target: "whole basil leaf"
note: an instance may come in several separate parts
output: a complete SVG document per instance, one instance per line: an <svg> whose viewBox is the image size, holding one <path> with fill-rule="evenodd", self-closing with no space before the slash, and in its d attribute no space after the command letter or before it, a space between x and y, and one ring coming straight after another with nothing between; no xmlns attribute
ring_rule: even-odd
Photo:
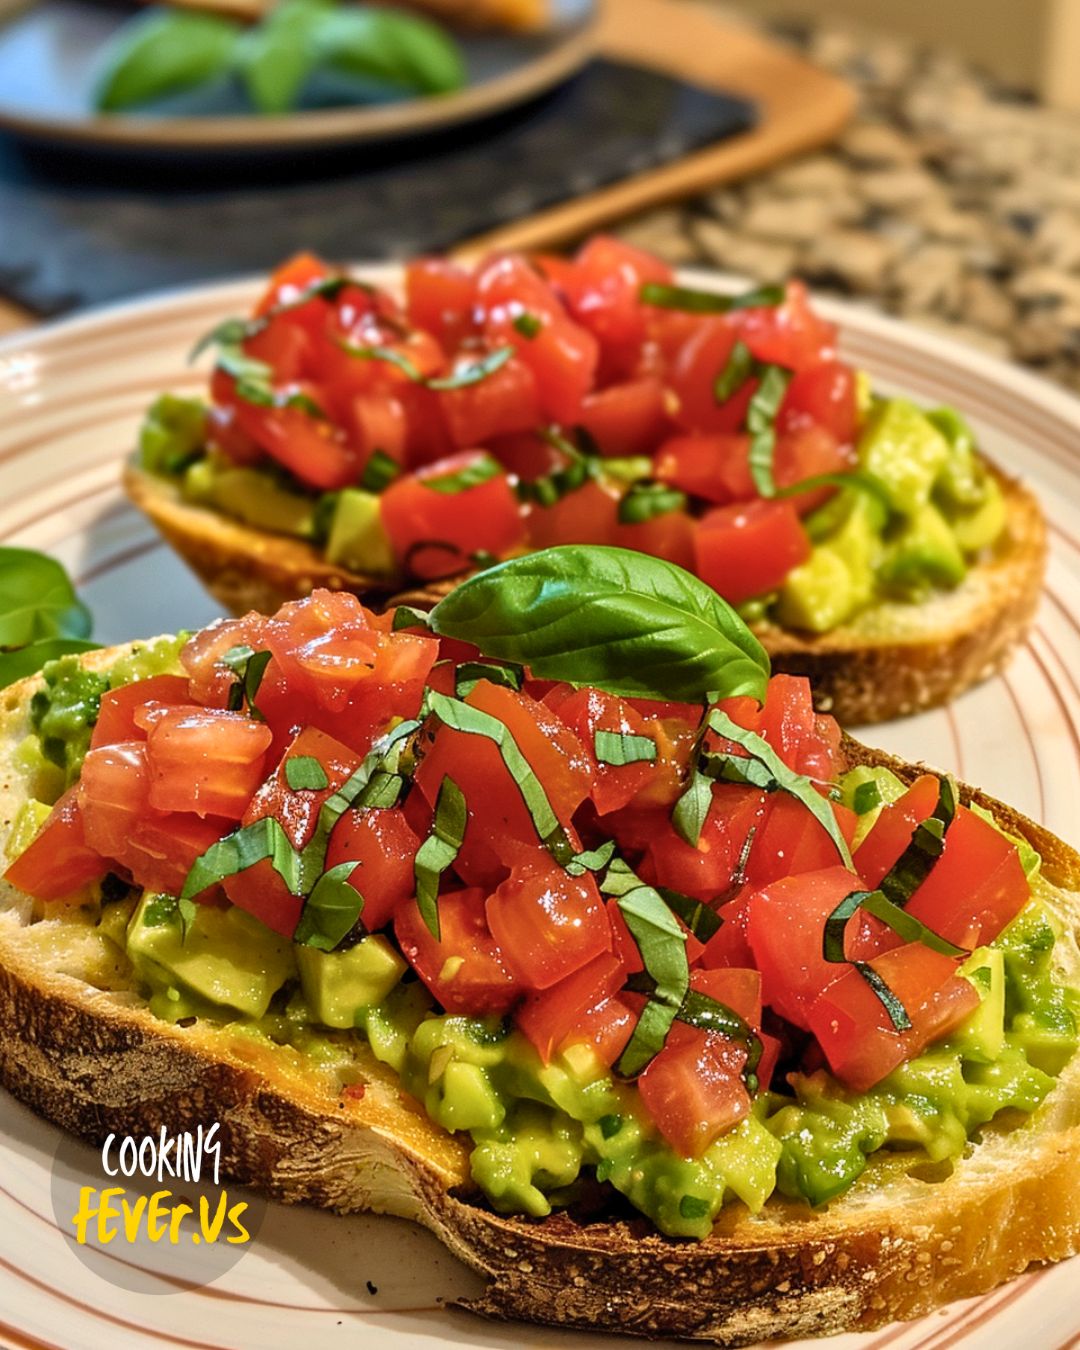
<svg viewBox="0 0 1080 1350"><path fill-rule="evenodd" d="M304 85L320 61L317 32L326 15L335 11L332 0L286 0L272 10L266 18L243 35L237 49L237 71L247 94L255 108L267 115L286 113L297 105Z"/></svg>
<svg viewBox="0 0 1080 1350"><path fill-rule="evenodd" d="M91 624L89 612L77 598L66 572L59 562L33 550L0 546L0 649L20 648L42 639L59 637L84 639L89 635Z"/></svg>
<svg viewBox="0 0 1080 1350"><path fill-rule="evenodd" d="M461 88L465 82L465 72L459 47L440 27L416 16L394 11L356 6L328 14L318 27L317 39L321 63L344 74L422 93L445 93Z"/></svg>
<svg viewBox="0 0 1080 1350"><path fill-rule="evenodd" d="M595 686L617 695L696 701L711 692L720 698L743 694L764 700L769 672L768 656L735 611L705 583L672 563L628 550L604 546L564 545L503 562L466 580L435 606L428 617L432 632L474 643L485 655L529 665L535 677Z"/></svg>
<svg viewBox="0 0 1080 1350"><path fill-rule="evenodd" d="M243 29L240 23L209 14L175 10L152 10L123 25L106 48L94 95L95 108L104 112L117 112L201 85L229 71Z"/></svg>

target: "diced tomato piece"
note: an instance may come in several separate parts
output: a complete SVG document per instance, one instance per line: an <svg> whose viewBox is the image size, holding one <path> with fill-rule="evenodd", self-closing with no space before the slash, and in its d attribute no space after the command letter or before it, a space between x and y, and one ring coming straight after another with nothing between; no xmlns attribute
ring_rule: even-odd
<svg viewBox="0 0 1080 1350"><path fill-rule="evenodd" d="M260 332L245 341L244 350L247 355L270 366L276 383L285 384L295 383L317 373L314 369L314 345L311 334L294 317L293 312L286 312L277 316ZM311 301L312 307L325 306L326 301Z"/></svg>
<svg viewBox="0 0 1080 1350"><path fill-rule="evenodd" d="M844 974L844 963L826 961L823 950L825 921L849 893L867 888L856 875L839 865L780 879L754 894L748 902L747 936L757 967L762 973L764 1002L795 1025L807 1029L807 1010L823 991ZM860 911L846 929L845 954L848 959L861 958L874 950L868 944L872 932L867 917Z"/></svg>
<svg viewBox="0 0 1080 1350"><path fill-rule="evenodd" d="M29 845L10 865L4 875L5 880L18 889L40 900L58 900L105 876L109 864L86 841L78 788L76 784L62 795Z"/></svg>
<svg viewBox="0 0 1080 1350"><path fill-rule="evenodd" d="M226 389L233 378L218 370L215 376L213 389L216 402L231 404L239 427L269 455L305 484L323 490L336 490L356 482L361 460L355 448L346 442L342 430L331 421L296 407L268 407L245 400Z"/></svg>
<svg viewBox="0 0 1080 1350"><path fill-rule="evenodd" d="M993 940L1018 913L1030 897L1030 889L1016 847L995 828L961 804L945 836L944 850L905 908L943 938L969 950ZM885 807L856 854L856 865L872 887L878 885L910 842L915 827L932 814L938 800L938 779L925 774L897 801Z"/></svg>
<svg viewBox="0 0 1080 1350"><path fill-rule="evenodd" d="M481 550L500 557L520 541L524 528L519 506L506 474L500 470L474 485L455 491L441 490L437 485L476 466L492 462L484 452L465 452L425 467L392 483L381 497L381 517L398 562L408 573L427 579L452 575L469 567L471 556Z"/></svg>
<svg viewBox="0 0 1080 1350"><path fill-rule="evenodd" d="M748 379L733 396L722 402L716 399L715 386L717 378L726 367L739 335L727 315L703 319L689 330L688 336L671 361L668 383L677 400L673 413L674 420L688 431L733 433L743 429L748 406L758 383L756 378Z"/></svg>
<svg viewBox="0 0 1080 1350"><path fill-rule="evenodd" d="M706 945L700 963L704 969L723 967L746 967L754 965L754 957L747 938L750 899L753 892L746 886L737 896L723 905L720 910L722 925Z"/></svg>
<svg viewBox="0 0 1080 1350"><path fill-rule="evenodd" d="M584 400L577 421L591 435L602 455L615 457L651 454L663 439L671 424L666 410L663 385L656 376L645 377L612 385L587 395Z"/></svg>
<svg viewBox="0 0 1080 1350"><path fill-rule="evenodd" d="M208 847L232 828L235 822L213 817L200 818L192 813L156 811L149 802L150 784L146 742L117 743L87 752L77 786L86 844L130 873L135 882L147 889L179 895L192 864Z"/></svg>
<svg viewBox="0 0 1080 1350"><path fill-rule="evenodd" d="M348 405L348 425L351 443L355 446L362 462L361 475L372 455L378 450L393 459L399 466L405 464L409 432L406 408L402 399L385 391L377 391L354 395Z"/></svg>
<svg viewBox="0 0 1080 1350"><path fill-rule="evenodd" d="M309 252L300 252L282 264L273 272L267 289L256 307L256 315L264 315L277 305L291 303L307 288L330 274L330 269L324 261ZM326 305L325 301L314 299L306 304L289 311L290 318L296 323L321 322Z"/></svg>
<svg viewBox="0 0 1080 1350"><path fill-rule="evenodd" d="M711 1143L749 1114L751 1101L741 1076L748 1055L745 1047L714 1033L699 1033L682 1044L665 1045L638 1078L637 1083L643 1101L659 1131L675 1151L685 1157L700 1157Z"/></svg>
<svg viewBox="0 0 1080 1350"><path fill-rule="evenodd" d="M547 989L610 948L611 938L605 908L592 876L573 877L549 859L538 858L514 870L485 902L489 929L501 948L506 965L525 987L536 990Z"/></svg>
<svg viewBox="0 0 1080 1350"><path fill-rule="evenodd" d="M778 437L774 454L774 480L779 487L785 489L817 476L848 472L856 466L850 446L841 443L830 430L812 423L808 423L781 433ZM818 506L835 492L835 488L827 485L800 493L790 499L800 514L804 515Z"/></svg>
<svg viewBox="0 0 1080 1350"><path fill-rule="evenodd" d="M617 993L623 982L624 970L618 956L605 952L587 965L546 990L528 995L515 1014L516 1024L533 1045L544 1062L549 1062L555 1049L565 1042L591 1011L599 1007Z"/></svg>
<svg viewBox="0 0 1080 1350"><path fill-rule="evenodd" d="M243 466L254 465L265 459L265 452L238 424L235 407L211 405L207 413L207 443L210 450L221 452L235 464Z"/></svg>
<svg viewBox="0 0 1080 1350"><path fill-rule="evenodd" d="M737 968L729 967L696 970L691 973L691 988L721 1003L739 1015L752 1028L759 1029L762 1021L762 984L760 972L750 967Z"/></svg>
<svg viewBox="0 0 1080 1350"><path fill-rule="evenodd" d="M193 812L201 817L213 815L239 821L262 779L265 755L273 736L268 726L245 715L214 709L161 707L147 729L147 745L150 806L159 811Z"/></svg>
<svg viewBox="0 0 1080 1350"><path fill-rule="evenodd" d="M625 805L638 793L655 771L654 763L641 761L619 765L597 760L595 746L597 732L649 737L649 725L625 700L593 688L574 689L562 684L545 702L575 732L593 765L593 782L590 795L600 815Z"/></svg>
<svg viewBox="0 0 1080 1350"><path fill-rule="evenodd" d="M777 793L768 806L762 826L755 835L750 851L746 873L749 884L758 889L785 877L807 872L814 872L836 866L840 861L837 848L830 836L804 804L784 793ZM854 822L847 820L848 830Z"/></svg>
<svg viewBox="0 0 1080 1350"><path fill-rule="evenodd" d="M572 1045L586 1044L590 1046L603 1066L609 1069L616 1062L628 1043L639 1015L617 996L606 999L586 1012L567 1034L559 1046L560 1053Z"/></svg>
<svg viewBox="0 0 1080 1350"><path fill-rule="evenodd" d="M725 784L714 790L712 803L696 848L685 842L669 824L662 832L658 831L649 844L641 866L642 877L650 881L707 902L726 895L730 891L748 836L760 830L767 811L766 795L754 787Z"/></svg>
<svg viewBox="0 0 1080 1350"><path fill-rule="evenodd" d="M640 296L642 286L647 282L670 284L674 275L671 268L659 259L612 236L598 235L591 238L577 253L573 270L562 277L562 286L571 312L577 321L588 328L605 346L624 347L641 344L646 332L646 316Z"/></svg>
<svg viewBox="0 0 1080 1350"><path fill-rule="evenodd" d="M957 962L919 943L912 943L874 957L869 964L899 1000L912 1024L910 1030L897 1032L884 1005L857 969L849 968L817 998L807 1012L808 1025L824 1051L833 1072L848 1086L858 1092L868 1091L898 1065L920 1053L931 1042L947 1034L972 1012L980 1000L975 986L957 974Z"/></svg>
<svg viewBox="0 0 1080 1350"><path fill-rule="evenodd" d="M349 883L365 898L361 918L369 932L381 930L415 894L414 861L420 842L399 809L371 809L346 811L333 830L326 859L327 869L343 862L356 861L357 866L349 876Z"/></svg>
<svg viewBox="0 0 1080 1350"><path fill-rule="evenodd" d="M696 573L729 602L738 603L769 592L779 586L791 571L810 556L811 544L790 501L759 500L711 510L698 523L694 538Z"/></svg>
<svg viewBox="0 0 1080 1350"><path fill-rule="evenodd" d="M811 310L805 285L797 280L787 284L784 302L779 305L734 311L730 317L738 334L757 360L798 372L834 359L837 336L835 325L823 319Z"/></svg>
<svg viewBox="0 0 1080 1350"><path fill-rule="evenodd" d="M185 676L160 675L133 682L105 692L101 699L99 716L91 734L90 749L117 742L144 739L144 732L135 722L135 712L149 701L161 705L191 706L195 701L189 690L189 682Z"/></svg>
<svg viewBox="0 0 1080 1350"><path fill-rule="evenodd" d="M822 782L830 782L841 769L838 738L830 731L835 725L834 719L815 715L810 682L804 677L778 673L770 678L766 699L756 724L746 726L764 737L790 769ZM739 714L733 711L728 714L743 726ZM727 711L729 702L723 701L719 706Z"/></svg>
<svg viewBox="0 0 1080 1350"><path fill-rule="evenodd" d="M536 829L520 791L494 743L485 737L440 726L417 771L415 783L432 808L444 775L459 785L469 808L469 821L455 867L464 880L481 884L498 879L499 867L512 867L520 855L522 843L534 849L539 845ZM527 695L481 680L469 694L464 702L502 722L537 776L558 819L568 828L575 810L585 798L590 782L590 763L577 736L554 713Z"/></svg>
<svg viewBox="0 0 1080 1350"><path fill-rule="evenodd" d="M613 542L616 546L631 549L665 559L692 572L694 564L693 540L695 523L683 509L675 509L638 523L616 523Z"/></svg>
<svg viewBox="0 0 1080 1350"><path fill-rule="evenodd" d="M542 420L537 380L531 368L520 359L513 358L483 379L471 384L438 392L440 411L453 444L462 450L484 446L493 438L533 430Z"/></svg>
<svg viewBox="0 0 1080 1350"><path fill-rule="evenodd" d="M437 941L427 928L416 905L401 905L394 919L395 934L404 955L437 1001L449 1012L476 1016L505 1014L521 992L486 924L483 889L475 888L445 893L438 898L441 937Z"/></svg>
<svg viewBox="0 0 1080 1350"><path fill-rule="evenodd" d="M777 419L782 431L810 422L826 429L841 446L854 443L858 427L856 401L856 377L853 369L841 361L828 361L801 371L791 379Z"/></svg>
<svg viewBox="0 0 1080 1350"><path fill-rule="evenodd" d="M229 692L237 679L237 673L223 662L223 658L232 648L248 646L254 651L263 646L262 635L267 621L263 615L250 611L247 615L234 619L217 620L193 635L180 651L180 661L189 678L189 689L194 700L207 706L225 707Z"/></svg>
<svg viewBox="0 0 1080 1350"><path fill-rule="evenodd" d="M613 544L618 527L617 512L621 493L609 484L590 479L583 486L569 492L549 508L534 503L526 520L526 525L530 547L537 550L565 543Z"/></svg>
<svg viewBox="0 0 1080 1350"><path fill-rule="evenodd" d="M467 270L447 260L438 258L421 258L409 262L405 269L406 310L412 324L435 335L447 350L454 350L473 328L472 317L474 293L474 279Z"/></svg>
<svg viewBox="0 0 1080 1350"><path fill-rule="evenodd" d="M723 433L683 435L667 440L660 448L653 463L656 478L696 497L719 504L755 498L757 493L748 467L749 436L728 431Z"/></svg>
<svg viewBox="0 0 1080 1350"><path fill-rule="evenodd" d="M525 481L531 482L555 471L564 464L565 458L546 438L534 431L527 431L490 439L487 446L488 450L503 466L507 471Z"/></svg>

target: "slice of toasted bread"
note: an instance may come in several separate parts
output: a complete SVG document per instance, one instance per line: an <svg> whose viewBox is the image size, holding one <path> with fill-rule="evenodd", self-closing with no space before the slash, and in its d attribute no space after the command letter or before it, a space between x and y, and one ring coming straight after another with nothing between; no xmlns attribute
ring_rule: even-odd
<svg viewBox="0 0 1080 1350"><path fill-rule="evenodd" d="M877 1154L853 1190L821 1211L774 1198L757 1217L738 1204L727 1205L712 1236L699 1243L659 1237L644 1219L579 1222L561 1213L540 1221L496 1215L473 1197L463 1142L434 1125L358 1040L353 1064L367 1090L342 1096L339 1080L294 1052L200 1020L187 1028L161 1022L142 1003L122 962L92 928L54 918L31 923L28 898L0 882L0 1081L31 1108L91 1142L113 1131L137 1134L221 1122L224 1172L285 1202L396 1214L424 1224L489 1283L469 1308L490 1316L653 1336L676 1336L734 1346L766 1339L869 1329L894 1319L917 1317L950 1300L983 1292L1039 1262L1061 1259L1080 1250L1080 1061L1076 1058L1032 1117L992 1124L946 1177L920 1153ZM977 791L963 789L963 796L992 810L1005 827L1028 838L1044 857L1045 897L1070 931L1056 949L1073 978L1080 967L1080 855L1035 824ZM28 730L28 705L34 679L8 690L0 707L0 841L27 795L14 750ZM846 750L852 763L884 764L909 782L920 771L848 739ZM90 664L106 666L116 651L85 657Z"/></svg>
<svg viewBox="0 0 1080 1350"><path fill-rule="evenodd" d="M1046 564L1046 528L1040 507L1029 489L997 472L1008 508L1006 530L991 555L975 564L959 587L917 604L881 600L842 626L821 635L786 630L772 623L754 628L778 671L809 676L818 706L848 726L882 721L940 705L1002 668L1025 635L1039 599ZM236 614L253 608L268 613L319 586L350 590L375 605L392 595L411 604L430 606L453 585L451 581L401 594L401 580L367 576L328 564L313 546L284 536L271 535L184 500L175 485L128 464L124 478L125 489L221 603Z"/></svg>

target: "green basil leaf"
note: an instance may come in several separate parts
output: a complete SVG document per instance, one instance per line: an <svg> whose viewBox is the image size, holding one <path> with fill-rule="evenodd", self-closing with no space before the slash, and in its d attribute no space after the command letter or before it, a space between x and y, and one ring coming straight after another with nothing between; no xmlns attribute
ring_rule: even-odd
<svg viewBox="0 0 1080 1350"><path fill-rule="evenodd" d="M704 1218L709 1215L713 1207L712 1202L702 1197L685 1194L680 1197L679 1206L679 1216L690 1221Z"/></svg>
<svg viewBox="0 0 1080 1350"><path fill-rule="evenodd" d="M687 501L686 493L662 483L638 483L632 485L620 500L618 508L618 521L625 524L643 523L662 515L685 509Z"/></svg>
<svg viewBox="0 0 1080 1350"><path fill-rule="evenodd" d="M775 419L793 374L778 365L769 365L762 370L761 381L750 402L747 412L747 428L751 436L748 460L752 479L759 494L766 498L775 497L777 490L773 473L773 460L776 442Z"/></svg>
<svg viewBox="0 0 1080 1350"><path fill-rule="evenodd" d="M417 628L429 631L429 612L405 605L399 605L395 608L392 624L393 632Z"/></svg>
<svg viewBox="0 0 1080 1350"><path fill-rule="evenodd" d="M324 15L333 11L331 0L281 0L263 19L245 32L238 45L236 68L246 93L257 110L267 115L283 114L296 107L304 86L321 59L315 36Z"/></svg>
<svg viewBox="0 0 1080 1350"><path fill-rule="evenodd" d="M151 10L123 24L107 44L100 58L100 72L94 88L94 105L99 111L115 113L197 87L229 72L243 28L239 23L209 14L170 10Z"/></svg>
<svg viewBox="0 0 1080 1350"><path fill-rule="evenodd" d="M181 893L181 899L191 899L206 889L265 860L269 860L292 894L300 894L298 858L280 823L272 817L265 817L237 830L211 845L191 866Z"/></svg>
<svg viewBox="0 0 1080 1350"><path fill-rule="evenodd" d="M574 855L572 859L566 864L565 870L572 876L580 876L587 872L598 873L604 870L611 861L615 848L614 840L608 840L595 849L583 851Z"/></svg>
<svg viewBox="0 0 1080 1350"><path fill-rule="evenodd" d="M442 937L438 906L438 890L442 875L454 862L462 845L468 820L468 810L464 795L456 783L448 776L444 776L438 790L431 833L424 840L416 854L414 864L416 903L426 927L437 941Z"/></svg>
<svg viewBox="0 0 1080 1350"><path fill-rule="evenodd" d="M784 288L779 286L764 286L737 296L727 295L685 287L652 282L642 284L639 294L640 302L658 307L692 313L725 313L740 309L777 306L783 302L785 294Z"/></svg>
<svg viewBox="0 0 1080 1350"><path fill-rule="evenodd" d="M764 738L739 726L722 710L714 708L708 718L709 727L719 735L738 744L747 751L747 757L713 752L703 757L706 771L711 776L730 782L748 783L769 792L780 790L786 792L804 805L824 828L833 842L845 867L852 868L851 854L829 803L817 790L812 780L791 770L780 758Z"/></svg>
<svg viewBox="0 0 1080 1350"><path fill-rule="evenodd" d="M719 404L725 402L739 392L755 372L757 364L748 346L739 338L733 347L726 363L715 379L713 387L714 399Z"/></svg>
<svg viewBox="0 0 1080 1350"><path fill-rule="evenodd" d="M361 919L365 898L348 882L357 865L355 860L341 862L320 875L305 903L293 937L293 942L325 951L333 951Z"/></svg>
<svg viewBox="0 0 1080 1350"><path fill-rule="evenodd" d="M557 861L564 866L573 859L575 852L564 827L558 818L539 779L518 746L507 726L497 718L466 703L429 689L426 696L429 709L449 728L490 740L497 748L505 766L516 784L542 843Z"/></svg>
<svg viewBox="0 0 1080 1350"><path fill-rule="evenodd" d="M527 665L534 677L594 686L619 695L697 701L710 689L725 697L741 694L764 700L770 664L763 649L731 607L703 582L670 562L624 549L568 544L512 559L467 579L435 606L428 618L433 632L474 643L487 655Z"/></svg>
<svg viewBox="0 0 1080 1350"><path fill-rule="evenodd" d="M481 680L487 680L495 684L512 689L516 692L522 689L524 681L524 669L519 664L480 660L460 662L455 669L455 693L458 698L463 699L467 697Z"/></svg>
<svg viewBox="0 0 1080 1350"><path fill-rule="evenodd" d="M892 513L892 506L886 487L873 475L857 470L844 472L814 475L784 488L776 488L771 495L778 499L790 498L824 487L831 487L860 491L874 498L884 509L886 520Z"/></svg>
<svg viewBox="0 0 1080 1350"><path fill-rule="evenodd" d="M502 466L491 455L483 454L465 467L455 472L436 476L424 477L422 480L424 487L445 495L455 495L477 486L503 473Z"/></svg>
<svg viewBox="0 0 1080 1350"><path fill-rule="evenodd" d="M599 885L602 894L614 897L624 896L641 887L645 884L624 859L618 856L613 856L606 872Z"/></svg>
<svg viewBox="0 0 1080 1350"><path fill-rule="evenodd" d="M380 449L375 449L367 460L360 478L359 485L363 490L377 494L381 493L401 474L401 465L389 455Z"/></svg>
<svg viewBox="0 0 1080 1350"><path fill-rule="evenodd" d="M385 362L398 368L413 383L424 384L424 377L409 357L393 348L379 345L366 345L356 344L344 338L335 339L335 345L351 357L356 359Z"/></svg>
<svg viewBox="0 0 1080 1350"><path fill-rule="evenodd" d="M249 645L238 645L228 650L219 660L238 675L238 679L229 691L228 708L232 711L239 711L246 703L249 714L254 720L265 721L264 716L257 706L256 701L260 685L271 656L269 650L254 651Z"/></svg>
<svg viewBox="0 0 1080 1350"><path fill-rule="evenodd" d="M855 789L852 800L853 810L859 815L865 814L875 809L883 803L878 783L872 779L859 784Z"/></svg>
<svg viewBox="0 0 1080 1350"><path fill-rule="evenodd" d="M0 689L38 672L49 662L65 655L76 654L99 649L97 644L83 639L65 638L51 638L40 640L13 650L0 652Z"/></svg>
<svg viewBox="0 0 1080 1350"><path fill-rule="evenodd" d="M529 312L521 312L512 321L512 326L518 333L530 340L534 339L542 330L543 326L542 322L538 316Z"/></svg>
<svg viewBox="0 0 1080 1350"><path fill-rule="evenodd" d="M665 887L659 886L655 888L670 910L677 915L696 938L703 942L708 942L722 926L723 920L716 910L706 903Z"/></svg>
<svg viewBox="0 0 1080 1350"><path fill-rule="evenodd" d="M66 572L59 562L34 550L12 547L0 547L0 649L20 648L43 639L60 638L86 639L92 627L89 612L77 598Z"/></svg>
<svg viewBox="0 0 1080 1350"><path fill-rule="evenodd" d="M677 801L671 815L672 824L678 835L691 846L696 848L712 802L713 788L712 780L695 768L691 773L688 785Z"/></svg>
<svg viewBox="0 0 1080 1350"><path fill-rule="evenodd" d="M474 385L489 377L507 363L515 355L515 349L511 346L504 346L493 351L481 360L459 366L452 374L442 377L430 378L426 380L427 387L437 391L445 391L458 389Z"/></svg>
<svg viewBox="0 0 1080 1350"><path fill-rule="evenodd" d="M438 94L451 92L464 86L466 75L460 47L440 26L418 16L376 7L356 6L337 10L327 17L318 34L320 54L324 64L349 76L420 93Z"/></svg>
<svg viewBox="0 0 1080 1350"><path fill-rule="evenodd" d="M944 850L946 834L955 817L959 799L956 783L950 776L939 778L939 795L933 814L914 828L910 842L878 886L884 896L895 905L904 908L926 878Z"/></svg>
<svg viewBox="0 0 1080 1350"><path fill-rule="evenodd" d="M299 756L290 756L285 759L285 776L289 788L294 791L306 790L321 791L330 786L324 766L315 757L308 755Z"/></svg>
<svg viewBox="0 0 1080 1350"><path fill-rule="evenodd" d="M639 885L634 890L618 898L616 902L642 958L645 973L653 983L654 988L616 1065L617 1072L626 1077L634 1077L641 1073L661 1049L689 988L689 967L686 952L686 935L657 891L651 887Z"/></svg>
<svg viewBox="0 0 1080 1350"><path fill-rule="evenodd" d="M600 729L594 733L594 751L597 761L602 764L618 767L641 762L655 762L657 758L657 744L652 737L621 732L613 732Z"/></svg>

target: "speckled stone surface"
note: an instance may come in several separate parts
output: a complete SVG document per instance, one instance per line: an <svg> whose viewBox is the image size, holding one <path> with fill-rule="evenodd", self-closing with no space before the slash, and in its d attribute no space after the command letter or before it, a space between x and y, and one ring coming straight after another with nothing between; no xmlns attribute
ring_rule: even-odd
<svg viewBox="0 0 1080 1350"><path fill-rule="evenodd" d="M860 91L859 111L843 137L832 147L672 209L658 210L625 223L619 233L677 263L712 265L765 281L796 273L824 292L865 299L898 315L1033 366L1075 388L1080 388L1080 117L1044 108L948 54L925 51L892 38L816 25L772 31L851 83Z"/></svg>

